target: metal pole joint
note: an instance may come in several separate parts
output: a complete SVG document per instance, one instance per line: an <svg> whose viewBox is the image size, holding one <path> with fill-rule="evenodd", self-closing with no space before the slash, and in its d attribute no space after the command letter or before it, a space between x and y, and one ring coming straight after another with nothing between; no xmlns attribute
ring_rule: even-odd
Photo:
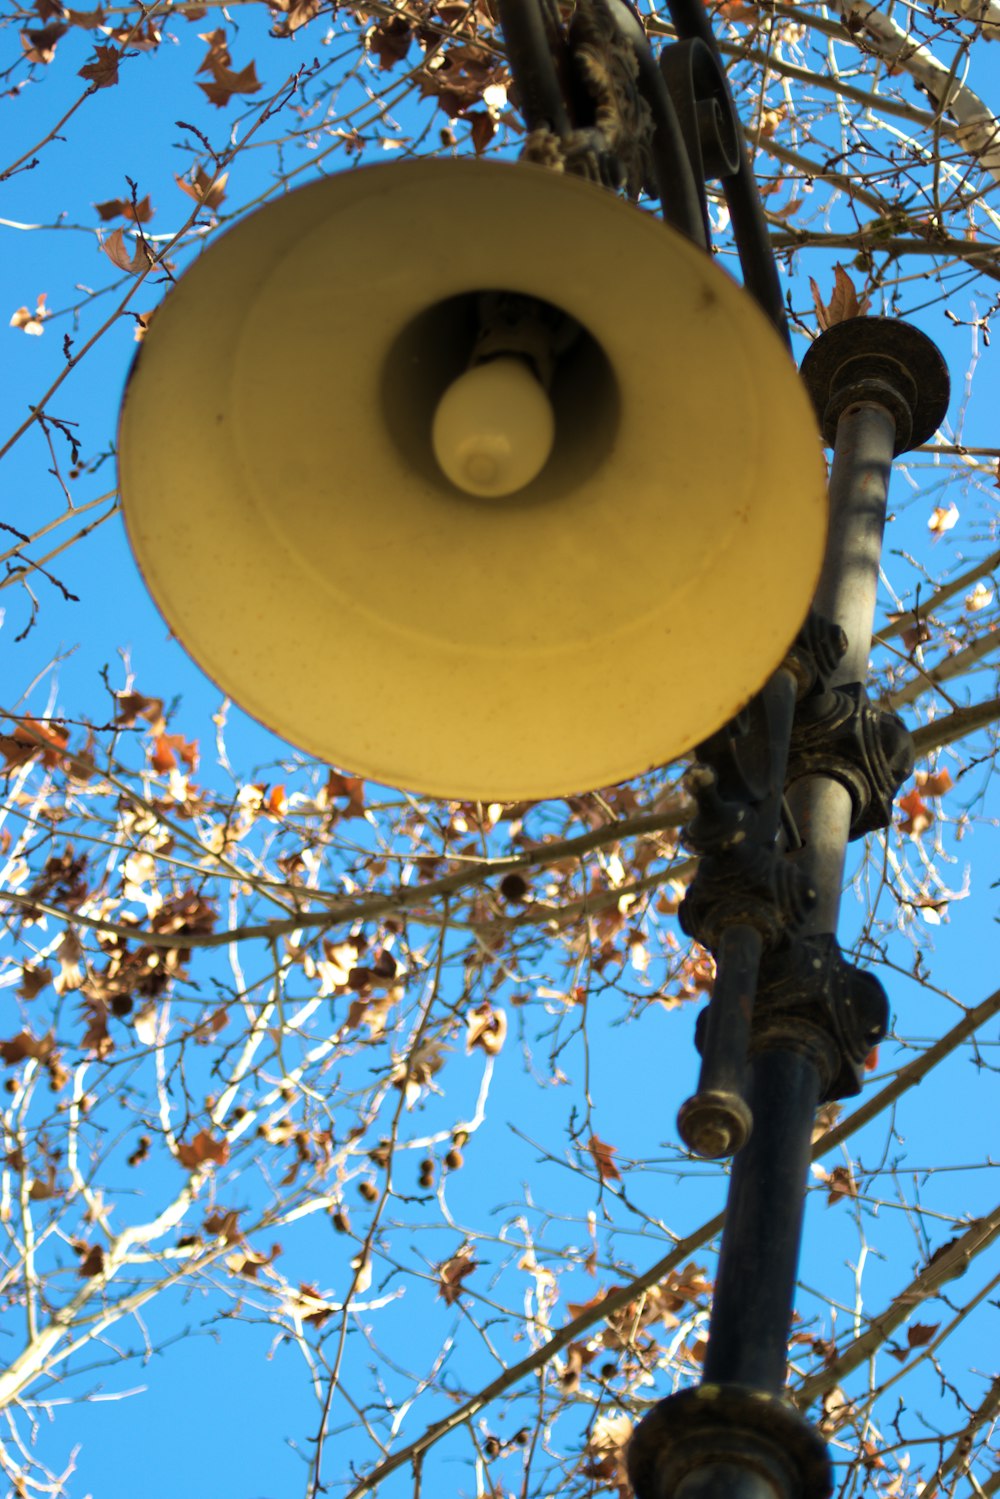
<svg viewBox="0 0 1000 1499"><path fill-rule="evenodd" d="M800 936L761 965L751 1036L751 1054L779 1048L806 1056L816 1068L820 1082L820 1103L855 1095L861 1091L865 1059L886 1034L890 1007L884 987L874 975L847 962L834 934Z"/></svg>
<svg viewBox="0 0 1000 1499"><path fill-rule="evenodd" d="M708 1383L676 1393L659 1403L636 1428L627 1451L627 1468L637 1499L825 1499L833 1491L830 1464L825 1442L808 1422L783 1398L744 1385Z"/></svg>
<svg viewBox="0 0 1000 1499"><path fill-rule="evenodd" d="M817 774L839 782L850 794L852 805L850 836L852 840L891 824L893 799L914 768L913 738L903 720L894 713L873 708L863 684L854 682L809 695L799 706L792 731L788 765L788 784Z"/></svg>
<svg viewBox="0 0 1000 1499"><path fill-rule="evenodd" d="M873 404L888 410L896 424L894 456L929 441L946 415L950 388L949 375L943 357L931 340L912 325L890 318L854 317L827 329L809 348L799 370L813 401L826 444L834 447L839 419L854 405Z"/></svg>
<svg viewBox="0 0 1000 1499"><path fill-rule="evenodd" d="M790 864L774 850L748 842L718 855L703 857L697 874L680 907L679 922L683 931L717 954L723 931L729 926L740 924L750 926L759 933L765 949L774 948L798 926L815 904L816 895L805 872Z"/></svg>

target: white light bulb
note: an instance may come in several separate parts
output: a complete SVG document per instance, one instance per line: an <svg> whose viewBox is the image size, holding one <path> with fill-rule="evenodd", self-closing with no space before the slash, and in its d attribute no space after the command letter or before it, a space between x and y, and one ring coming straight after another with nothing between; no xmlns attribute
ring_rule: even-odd
<svg viewBox="0 0 1000 1499"><path fill-rule="evenodd" d="M552 407L544 388L523 359L504 355L475 366L458 377L446 390L438 405L433 424L432 441L437 462L448 479L466 494L502 497L516 492L532 481L543 469L551 453L556 432Z"/></svg>

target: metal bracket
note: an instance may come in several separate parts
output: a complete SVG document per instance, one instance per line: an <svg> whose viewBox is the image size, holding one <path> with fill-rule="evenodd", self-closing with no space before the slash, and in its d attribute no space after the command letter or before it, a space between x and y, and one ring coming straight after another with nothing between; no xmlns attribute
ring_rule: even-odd
<svg viewBox="0 0 1000 1499"><path fill-rule="evenodd" d="M713 1159L739 1151L749 1136L753 1121L744 1093L753 1000L761 951L786 939L788 921L796 921L813 899L808 882L775 852L775 840L781 824L786 754L797 689L796 673L781 668L737 717L702 745L686 781L697 802L698 812L685 831L686 844L702 855L699 869L681 907L680 924L714 953L718 968L712 1001L699 1019L702 1060L697 1091L684 1102L677 1118L680 1134L693 1153Z"/></svg>
<svg viewBox="0 0 1000 1499"><path fill-rule="evenodd" d="M659 54L659 66L673 103L698 190L705 222L706 237L711 242L705 185L709 179L723 180L737 175L741 168L738 125L729 91L719 63L704 42L698 39L687 39L664 45Z"/></svg>
<svg viewBox="0 0 1000 1499"><path fill-rule="evenodd" d="M821 1081L821 1102L855 1095L861 1091L864 1060L887 1033L889 1009L888 997L876 976L847 962L834 935L821 934L797 939L761 963L751 1036L752 1054L776 1047L807 1054L817 1067Z"/></svg>
<svg viewBox="0 0 1000 1499"><path fill-rule="evenodd" d="M817 903L817 891L803 869L776 848L784 787L803 776L820 775L838 780L851 794L853 838L889 823L894 793L913 767L912 741L900 718L873 709L859 686L829 687L847 648L843 629L812 612L780 670L737 718L698 748L698 761L686 777L698 811L683 833L685 843L703 857L679 910L681 928L716 955L718 975L712 1000L697 1018L695 1042L702 1059L697 1091L682 1104L677 1129L692 1152L710 1158L732 1154L748 1140L753 1119L745 1097L745 1071L751 1052L776 1043L813 1055L830 1096L856 1092L877 1021L886 1017L885 995L874 979L845 963L833 938L801 939L799 934Z"/></svg>
<svg viewBox="0 0 1000 1499"><path fill-rule="evenodd" d="M725 927L741 924L754 928L760 935L764 949L776 947L803 920L815 903L816 895L804 873L770 848L748 841L719 854L703 856L696 875L683 900L678 915L682 930L715 953Z"/></svg>
<svg viewBox="0 0 1000 1499"><path fill-rule="evenodd" d="M788 784L806 776L821 775L837 781L849 791L852 801L851 840L891 824L893 798L912 771L914 762L913 738L904 722L894 713L873 708L861 683L851 683L810 695L799 705L792 731L788 765Z"/></svg>
<svg viewBox="0 0 1000 1499"><path fill-rule="evenodd" d="M813 608L802 626L783 664L793 675L797 684L797 696L800 701L809 694L827 688L848 648L847 636L840 626L821 616Z"/></svg>

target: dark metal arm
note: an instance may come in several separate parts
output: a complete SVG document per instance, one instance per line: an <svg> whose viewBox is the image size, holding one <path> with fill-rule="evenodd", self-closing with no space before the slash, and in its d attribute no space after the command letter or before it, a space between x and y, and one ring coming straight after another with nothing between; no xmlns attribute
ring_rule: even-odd
<svg viewBox="0 0 1000 1499"><path fill-rule="evenodd" d="M565 141L572 128L564 96L565 81L561 79L556 60L561 41L553 25L546 26L539 0L497 0L497 10L511 71L520 97L521 110L529 131L545 127Z"/></svg>
<svg viewBox="0 0 1000 1499"><path fill-rule="evenodd" d="M750 165L744 140L740 132L738 139L739 166L737 171L724 179L724 191L746 286L790 348L790 339L778 270L770 244L769 233L755 177ZM711 24L700 0L668 0L668 8L678 37L682 39L698 39L706 46L716 61L723 81L726 77ZM735 119L736 112L728 84L724 81L729 107Z"/></svg>

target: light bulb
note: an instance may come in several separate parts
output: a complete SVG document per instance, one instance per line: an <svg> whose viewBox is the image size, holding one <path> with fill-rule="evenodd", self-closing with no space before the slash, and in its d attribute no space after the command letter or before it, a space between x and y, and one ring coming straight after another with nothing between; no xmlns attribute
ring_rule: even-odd
<svg viewBox="0 0 1000 1499"><path fill-rule="evenodd" d="M432 443L439 466L448 479L460 489L476 496L505 496L522 489L542 471L551 453L555 435L555 421L548 395L523 358L503 355L468 369L449 386L439 402L433 422Z"/></svg>

